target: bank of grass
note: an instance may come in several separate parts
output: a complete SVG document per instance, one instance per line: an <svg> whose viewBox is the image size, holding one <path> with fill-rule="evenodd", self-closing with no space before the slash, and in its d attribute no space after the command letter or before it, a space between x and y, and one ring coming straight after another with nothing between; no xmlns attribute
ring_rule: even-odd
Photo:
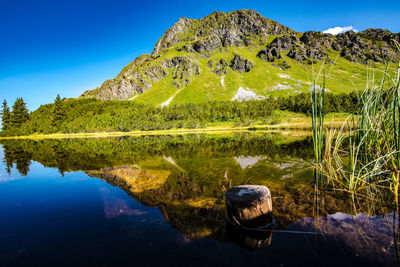
<svg viewBox="0 0 400 267"><path fill-rule="evenodd" d="M238 132L270 132L277 131L290 133L292 135L309 135L309 131L312 126L310 117L303 114L286 111L276 110L272 112L271 116L263 120L253 121L241 124L234 121L216 122L208 123L206 127L190 129L186 128L174 128L166 130L153 130L145 131L141 130L127 131L111 131L107 132L103 131L95 132L67 133L40 134L36 133L29 135L4 137L0 137L0 139L52 139L75 138L100 138L111 137L130 136L153 135L175 135L204 133L209 134L222 134ZM347 117L348 113L330 113L326 115L326 120L330 122L333 127L340 127Z"/></svg>

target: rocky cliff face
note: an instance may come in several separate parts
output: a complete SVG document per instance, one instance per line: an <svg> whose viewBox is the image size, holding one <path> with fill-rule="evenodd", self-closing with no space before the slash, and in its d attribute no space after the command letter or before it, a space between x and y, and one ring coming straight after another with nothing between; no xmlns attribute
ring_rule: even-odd
<svg viewBox="0 0 400 267"><path fill-rule="evenodd" d="M386 30L374 29L369 29L360 33L350 32L343 33L336 36L329 34L325 34L318 32L311 31L303 33L300 37L294 34L290 35L280 36L276 38L262 50L258 54L259 57L269 62L273 62L277 59L281 58L283 54L301 63L305 62L312 62L318 60L324 60L331 63L328 53L330 50L339 51L341 56L350 61L364 64L369 61L380 62L388 61L393 62L399 58L395 51L395 41L399 40L399 34L393 34Z"/></svg>
<svg viewBox="0 0 400 267"><path fill-rule="evenodd" d="M185 48L189 51L194 51L200 53L207 51L213 51L221 47L242 46L247 46L258 41L263 43L269 35L287 34L293 31L276 22L262 16L258 13L252 10L239 10L229 13L216 12L204 18L197 20L190 20L186 18L182 18L170 29L169 29L157 43L151 57L155 58L168 48L183 42L193 42Z"/></svg>
<svg viewBox="0 0 400 267"><path fill-rule="evenodd" d="M287 60L292 59L301 64L308 64L320 61L331 63L336 59L331 56L335 53L346 60L359 64L365 64L370 61L379 63L387 61L392 62L400 59L394 44L400 41L400 34L378 29L369 29L359 33L347 32L335 36L312 31L301 33L296 32L251 10L239 10L228 13L216 12L202 19L192 19L182 18L166 32L157 43L151 55L144 55L137 58L122 70L116 78L106 81L98 88L85 92L81 97L94 97L102 100L117 99L121 100L130 99L145 92L158 82L170 76L172 88L183 88L187 86L203 72L208 71L219 76L223 76L232 71L240 73L250 72L257 64L249 59L234 53L227 59L226 54L230 49L236 48L255 55L263 61L284 70L290 69L291 65ZM206 60L207 64L201 65L200 60ZM220 54L220 58L214 57Z"/></svg>

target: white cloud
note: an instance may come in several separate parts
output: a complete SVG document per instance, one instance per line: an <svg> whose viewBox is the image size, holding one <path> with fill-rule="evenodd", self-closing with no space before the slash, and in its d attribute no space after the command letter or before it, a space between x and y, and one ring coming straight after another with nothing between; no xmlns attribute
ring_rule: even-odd
<svg viewBox="0 0 400 267"><path fill-rule="evenodd" d="M323 32L323 33L327 33L335 35L349 31L352 31L350 30L357 32L357 31L353 26L339 27L338 26L336 27L330 28L324 31Z"/></svg>

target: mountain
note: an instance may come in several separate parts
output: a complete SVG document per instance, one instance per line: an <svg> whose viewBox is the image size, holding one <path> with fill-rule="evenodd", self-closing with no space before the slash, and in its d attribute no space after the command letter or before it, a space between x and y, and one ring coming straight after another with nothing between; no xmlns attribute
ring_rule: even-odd
<svg viewBox="0 0 400 267"><path fill-rule="evenodd" d="M327 77L327 89L335 93L347 92L358 88L362 89L365 82L368 62L373 66L381 66L385 62L393 62L400 59L396 49L395 41L400 42L400 34L380 29L368 29L358 33L351 31L336 36L313 31L297 32L263 16L252 10L239 10L228 13L215 12L206 17L199 19L182 18L158 40L152 53L140 56L130 63L113 79L106 81L98 88L86 91L81 97L105 100L119 99L164 106L170 104L205 102L211 100L232 100L261 99L269 95L276 96L289 95L309 91L314 69L318 70L323 61L331 71Z"/></svg>

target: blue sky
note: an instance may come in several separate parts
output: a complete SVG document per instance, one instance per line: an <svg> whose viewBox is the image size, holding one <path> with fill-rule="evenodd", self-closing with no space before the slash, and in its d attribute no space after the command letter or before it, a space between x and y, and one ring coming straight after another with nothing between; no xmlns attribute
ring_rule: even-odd
<svg viewBox="0 0 400 267"><path fill-rule="evenodd" d="M141 54L150 53L156 42L168 28L172 26L180 17L201 18L215 11L229 12L238 9L254 9L263 15L297 31L315 30L322 31L335 27L352 27L360 31L372 27L389 29L393 32L400 32L400 1L359 1L285 1L254 1L250 0L210 1L137 1L117 0L109 1L59 0L55 1L35 0L0 0L0 100L5 98L11 106L16 97L23 97L31 111L43 104L52 102L58 93L64 97L77 97L86 90L99 86L102 82L115 76L127 64Z"/></svg>

